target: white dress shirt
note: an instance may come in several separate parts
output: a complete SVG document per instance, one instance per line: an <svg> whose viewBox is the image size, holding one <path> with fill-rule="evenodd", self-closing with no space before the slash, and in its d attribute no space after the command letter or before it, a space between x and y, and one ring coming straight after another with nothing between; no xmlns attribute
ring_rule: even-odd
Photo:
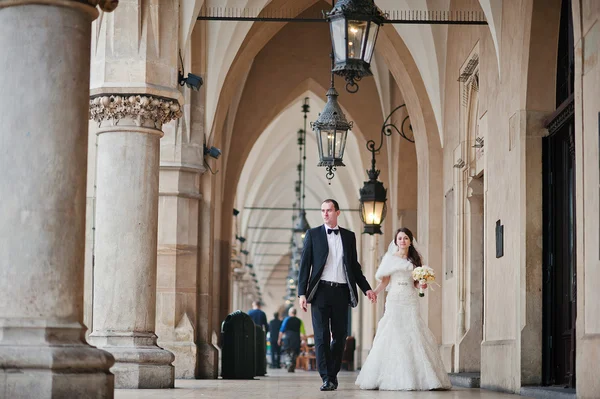
<svg viewBox="0 0 600 399"><path fill-rule="evenodd" d="M321 276L321 280L339 283L348 283L343 268L343 248L341 236L341 233L336 234L332 231L330 235L326 232L331 229L326 225L324 225L326 233L329 249L327 260L325 264L323 272ZM334 226L333 230L339 229L339 226Z"/></svg>

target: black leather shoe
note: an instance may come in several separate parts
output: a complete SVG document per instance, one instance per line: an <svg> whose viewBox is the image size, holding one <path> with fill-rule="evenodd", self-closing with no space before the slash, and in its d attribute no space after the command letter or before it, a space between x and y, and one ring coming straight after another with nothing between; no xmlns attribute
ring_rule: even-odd
<svg viewBox="0 0 600 399"><path fill-rule="evenodd" d="M321 387L320 388L321 391L331 391L335 390L334 384L328 381L325 381Z"/></svg>
<svg viewBox="0 0 600 399"><path fill-rule="evenodd" d="M333 386L333 387L335 391L338 387L338 382L337 377L333 379L331 379L331 383Z"/></svg>

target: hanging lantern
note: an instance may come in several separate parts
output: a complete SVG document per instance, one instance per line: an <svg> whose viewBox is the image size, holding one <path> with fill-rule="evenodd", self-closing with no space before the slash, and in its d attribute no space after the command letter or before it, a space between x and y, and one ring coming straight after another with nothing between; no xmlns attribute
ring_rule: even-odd
<svg viewBox="0 0 600 399"><path fill-rule="evenodd" d="M375 169L375 157L373 152L372 170L367 171L369 177L369 181L364 182L363 188L360 189L360 216L364 226L364 232L371 235L376 234L382 234L381 228L381 224L385 218L387 209L386 200L387 191L382 182L377 180L380 171Z"/></svg>
<svg viewBox="0 0 600 399"><path fill-rule="evenodd" d="M293 233L295 250L301 255L303 248L303 244L306 233L310 228L310 226L307 221L306 217L306 213L304 210L300 210L295 227L294 226Z"/></svg>
<svg viewBox="0 0 600 399"><path fill-rule="evenodd" d="M330 29L334 58L334 66L332 70L336 74L345 78L347 83L346 90L353 93L359 90L356 82L364 76L371 76L370 64L372 58L379 29L385 20L385 16L376 6L373 0L339 0L327 15L327 19L330 24Z"/></svg>
<svg viewBox="0 0 600 399"><path fill-rule="evenodd" d="M318 166L325 166L327 171L327 178L331 181L338 166L345 166L343 162L343 157L347 139L348 131L352 128L353 122L348 122L337 100L339 94L333 86L333 82L327 93L327 102L323 110L316 121L311 123L311 127L315 131L319 155L319 161Z"/></svg>

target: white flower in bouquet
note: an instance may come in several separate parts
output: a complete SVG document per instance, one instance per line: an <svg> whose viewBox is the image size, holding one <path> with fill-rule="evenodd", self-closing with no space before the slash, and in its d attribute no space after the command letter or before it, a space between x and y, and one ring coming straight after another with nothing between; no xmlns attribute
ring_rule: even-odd
<svg viewBox="0 0 600 399"><path fill-rule="evenodd" d="M423 285L431 282L435 282L435 273L433 269L428 266L415 267L412 273L413 280L418 281L419 283L419 296L422 297L424 296L424 290Z"/></svg>

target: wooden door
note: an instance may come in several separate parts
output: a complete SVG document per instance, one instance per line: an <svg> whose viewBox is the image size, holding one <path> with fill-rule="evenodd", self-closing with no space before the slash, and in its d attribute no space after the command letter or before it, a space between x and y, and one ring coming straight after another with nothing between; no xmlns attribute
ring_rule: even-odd
<svg viewBox="0 0 600 399"><path fill-rule="evenodd" d="M544 170L545 174L544 201L544 251L545 255L544 280L544 382L549 385L561 385L574 387L575 381L575 340L576 294L575 231L575 168L574 145L574 120L572 116L557 131L544 140Z"/></svg>

